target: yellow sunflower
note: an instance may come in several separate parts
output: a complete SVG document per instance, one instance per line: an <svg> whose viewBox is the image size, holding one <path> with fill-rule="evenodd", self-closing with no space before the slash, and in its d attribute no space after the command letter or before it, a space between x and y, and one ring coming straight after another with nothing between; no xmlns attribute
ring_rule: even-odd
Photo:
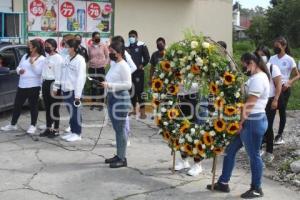
<svg viewBox="0 0 300 200"><path fill-rule="evenodd" d="M225 72L224 75L224 84L226 85L230 85L234 83L235 81L235 76L232 74L228 72Z"/></svg>
<svg viewBox="0 0 300 200"><path fill-rule="evenodd" d="M199 142L195 144L195 146L198 152L198 156L199 155L202 157L204 157L205 153L205 149L203 149L202 144L203 143L199 141Z"/></svg>
<svg viewBox="0 0 300 200"><path fill-rule="evenodd" d="M158 99L154 98L152 100L152 105L155 109L156 108L159 106L160 102Z"/></svg>
<svg viewBox="0 0 300 200"><path fill-rule="evenodd" d="M168 131L164 131L163 133L163 137L166 141L170 141L169 140L171 136L169 132Z"/></svg>
<svg viewBox="0 0 300 200"><path fill-rule="evenodd" d="M231 116L237 113L237 111L236 107L232 106L225 106L224 112L227 116Z"/></svg>
<svg viewBox="0 0 300 200"><path fill-rule="evenodd" d="M203 141L206 146L211 146L214 142L213 137L208 133L210 132L205 132L203 136Z"/></svg>
<svg viewBox="0 0 300 200"><path fill-rule="evenodd" d="M175 108L169 110L168 109L167 114L170 120L172 120L178 117L179 116L179 112L178 109L173 109Z"/></svg>
<svg viewBox="0 0 300 200"><path fill-rule="evenodd" d="M200 74L201 71L199 66L195 65L192 65L191 68L191 72L196 75L199 74Z"/></svg>
<svg viewBox="0 0 300 200"><path fill-rule="evenodd" d="M170 94L174 95L174 96L178 94L179 90L179 86L177 85L170 85L170 87L169 85L167 89Z"/></svg>
<svg viewBox="0 0 300 200"><path fill-rule="evenodd" d="M214 121L214 129L218 132L223 132L226 128L226 124L224 120L222 119L218 119Z"/></svg>
<svg viewBox="0 0 300 200"><path fill-rule="evenodd" d="M180 149L180 146L179 139L174 139L173 142L173 147L176 151Z"/></svg>
<svg viewBox="0 0 300 200"><path fill-rule="evenodd" d="M182 125L179 130L181 134L185 134L188 130L190 128L190 124L185 124L187 123L183 124Z"/></svg>
<svg viewBox="0 0 300 200"><path fill-rule="evenodd" d="M152 84L152 88L153 92L161 92L163 88L163 81L160 79L153 79Z"/></svg>
<svg viewBox="0 0 300 200"><path fill-rule="evenodd" d="M158 127L160 125L162 121L161 122L161 117L157 117L159 116L155 117L155 123Z"/></svg>
<svg viewBox="0 0 300 200"><path fill-rule="evenodd" d="M232 135L236 134L239 128L239 123L237 122L233 122L235 123L230 123L227 128L227 132Z"/></svg>
<svg viewBox="0 0 300 200"><path fill-rule="evenodd" d="M224 149L220 147L215 147L213 150L213 152L217 155L221 155L219 154L223 153Z"/></svg>
<svg viewBox="0 0 300 200"><path fill-rule="evenodd" d="M210 93L214 95L217 95L218 91L218 86L213 82L211 82L209 87L210 89Z"/></svg>
<svg viewBox="0 0 300 200"><path fill-rule="evenodd" d="M216 99L214 103L215 109L218 110L222 110L224 106L225 102L226 101L222 98L220 97Z"/></svg>
<svg viewBox="0 0 300 200"><path fill-rule="evenodd" d="M171 66L169 61L161 61L160 63L163 70L163 71L168 72L172 71L171 70Z"/></svg>
<svg viewBox="0 0 300 200"><path fill-rule="evenodd" d="M187 144L184 144L183 148L184 146L183 150L186 154L187 152L187 155L191 155L189 156L193 155L193 147L189 144L185 143Z"/></svg>

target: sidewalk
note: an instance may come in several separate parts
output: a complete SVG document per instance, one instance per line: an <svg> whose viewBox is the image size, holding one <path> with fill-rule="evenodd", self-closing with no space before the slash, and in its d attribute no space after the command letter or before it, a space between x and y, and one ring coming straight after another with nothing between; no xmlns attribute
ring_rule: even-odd
<svg viewBox="0 0 300 200"><path fill-rule="evenodd" d="M173 199L203 199L207 200L230 199L239 199L240 194L248 190L251 178L249 172L242 169L235 169L232 179L230 195L206 190L206 185L211 182L211 172L212 160L203 161L204 172L197 178L187 176L184 172L172 174L169 169L172 164L172 158L170 154L170 150L164 142L149 118L144 121L132 119L131 124L133 135L131 139L131 145L128 149L128 168L111 169L104 163L104 159L112 156L115 152L115 147L110 146L115 135L109 122L103 129L100 141L94 150L90 151L98 137L99 128L88 127L83 129L83 140L76 143L66 143L58 139L52 140L43 138L35 141L27 135L22 135L24 131L20 130L12 133L0 133L0 200L54 200L58 199L75 200L95 200L126 199L130 200L139 199ZM264 199L281 200L285 198L292 199L299 199L300 192L293 191L265 178L263 188L265 195ZM84 122L89 125L102 123L104 112L92 111L85 107L83 115ZM21 115L19 124L21 128L26 129L29 122L29 112ZM0 118L0 126L7 124L10 119L10 115ZM43 111L39 113L39 124L45 123ZM221 169L221 157L218 161L218 176ZM66 127L66 120L62 124L62 128Z"/></svg>

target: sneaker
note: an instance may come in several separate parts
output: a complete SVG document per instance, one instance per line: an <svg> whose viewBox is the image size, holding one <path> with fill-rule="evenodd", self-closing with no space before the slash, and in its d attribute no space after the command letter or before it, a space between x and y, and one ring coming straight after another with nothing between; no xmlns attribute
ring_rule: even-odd
<svg viewBox="0 0 300 200"><path fill-rule="evenodd" d="M119 160L118 156L116 154L114 157L107 159L105 159L105 163L108 164L112 163Z"/></svg>
<svg viewBox="0 0 300 200"><path fill-rule="evenodd" d="M264 195L261 188L257 189L255 189L251 188L251 189L241 195L241 198L248 199L259 198L264 196Z"/></svg>
<svg viewBox="0 0 300 200"><path fill-rule="evenodd" d="M58 131L54 130L51 130L48 136L47 137L51 139L55 138L55 137L59 136Z"/></svg>
<svg viewBox="0 0 300 200"><path fill-rule="evenodd" d="M266 153L263 159L265 162L270 163L274 160L274 155L271 153L266 152Z"/></svg>
<svg viewBox="0 0 300 200"><path fill-rule="evenodd" d="M36 131L36 127L32 125L30 125L30 127L28 129L26 133L31 134L29 135L34 135Z"/></svg>
<svg viewBox="0 0 300 200"><path fill-rule="evenodd" d="M17 126L18 125L14 125L8 124L10 125L7 125L3 127L1 127L1 130L4 131L14 131L18 129Z"/></svg>
<svg viewBox="0 0 300 200"><path fill-rule="evenodd" d="M72 136L72 133L68 133L62 136L60 137L64 140L65 140Z"/></svg>
<svg viewBox="0 0 300 200"><path fill-rule="evenodd" d="M214 184L214 190L217 191L223 192L225 193L229 193L230 191L229 185L227 184L225 184L218 182ZM207 189L210 190L212 190L212 186L210 183L208 186L207 184Z"/></svg>
<svg viewBox="0 0 300 200"><path fill-rule="evenodd" d="M130 140L127 140L127 147L131 146L131 144Z"/></svg>
<svg viewBox="0 0 300 200"><path fill-rule="evenodd" d="M260 156L263 157L265 153L265 151L264 150L260 150Z"/></svg>
<svg viewBox="0 0 300 200"><path fill-rule="evenodd" d="M276 145L280 145L285 143L281 136L278 136L278 134L275 138L274 143Z"/></svg>
<svg viewBox="0 0 300 200"><path fill-rule="evenodd" d="M47 128L48 127L44 124L40 125L38 127L39 130L46 130Z"/></svg>
<svg viewBox="0 0 300 200"><path fill-rule="evenodd" d="M190 169L187 173L188 175L193 176L194 176L194 177L199 175L203 170L201 164L199 163L195 163Z"/></svg>
<svg viewBox="0 0 300 200"><path fill-rule="evenodd" d="M116 168L127 167L127 162L126 158L123 160L122 161L119 157L118 160L109 164L111 165L108 167L112 168Z"/></svg>
<svg viewBox="0 0 300 200"><path fill-rule="evenodd" d="M175 171L181 171L179 170L190 168L190 165L187 159L181 159L177 161L175 167Z"/></svg>
<svg viewBox="0 0 300 200"><path fill-rule="evenodd" d="M65 131L67 133L71 133L71 127L70 126L66 128Z"/></svg>
<svg viewBox="0 0 300 200"><path fill-rule="evenodd" d="M80 135L76 134L73 133L71 136L66 139L67 142L71 142L80 141L82 139Z"/></svg>
<svg viewBox="0 0 300 200"><path fill-rule="evenodd" d="M43 137L48 137L51 132L51 130L50 129L46 129L46 130L38 136Z"/></svg>

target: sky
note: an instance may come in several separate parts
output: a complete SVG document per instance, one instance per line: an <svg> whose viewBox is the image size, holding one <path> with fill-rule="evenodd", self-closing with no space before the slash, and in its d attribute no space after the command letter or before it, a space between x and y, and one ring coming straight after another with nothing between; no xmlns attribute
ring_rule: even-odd
<svg viewBox="0 0 300 200"><path fill-rule="evenodd" d="M264 8L266 8L270 5L269 1L270 3L270 0L234 0L233 3L237 2L237 1L241 4L243 8L254 8L259 5L260 6Z"/></svg>

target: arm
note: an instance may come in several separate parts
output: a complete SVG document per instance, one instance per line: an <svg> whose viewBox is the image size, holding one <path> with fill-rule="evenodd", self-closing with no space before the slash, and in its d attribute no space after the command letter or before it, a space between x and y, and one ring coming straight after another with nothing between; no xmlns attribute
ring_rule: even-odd
<svg viewBox="0 0 300 200"><path fill-rule="evenodd" d="M17 66L16 71L18 75L22 75L25 71L26 70L22 69L21 65L24 61L26 58L27 54L26 54L21 58L21 62L20 60L18 67Z"/></svg>
<svg viewBox="0 0 300 200"><path fill-rule="evenodd" d="M278 101L281 91L282 87L282 83L281 76L276 76L278 77L273 78L273 80L275 87L275 95L271 105L272 109L276 109L278 106Z"/></svg>
<svg viewBox="0 0 300 200"><path fill-rule="evenodd" d="M143 63L143 67L144 67L149 63L150 57L148 49L146 45L143 45L142 49Z"/></svg>
<svg viewBox="0 0 300 200"><path fill-rule="evenodd" d="M243 123L244 123L246 119L247 121L247 119L256 103L259 97L252 95L250 95L247 99L245 104L242 110L242 114L241 119L239 126L240 131L242 128Z"/></svg>
<svg viewBox="0 0 300 200"><path fill-rule="evenodd" d="M126 62L127 62L130 68L131 72L132 73L136 71L137 67L133 61L131 56L126 50L125 52Z"/></svg>
<svg viewBox="0 0 300 200"><path fill-rule="evenodd" d="M104 50L105 62L105 66L106 66L110 63L109 52L107 45L104 45Z"/></svg>
<svg viewBox="0 0 300 200"><path fill-rule="evenodd" d="M126 66L119 66L123 68L120 69L120 81L122 81L118 83L108 82L107 85L108 88L114 91L129 90L131 88L132 84L131 77L131 73L128 65L126 63Z"/></svg>
<svg viewBox="0 0 300 200"><path fill-rule="evenodd" d="M298 70L297 67L295 60L292 58L291 62L292 70L291 75L292 79L291 77L290 80L284 85L283 90L284 91L288 88L292 86L296 80L297 81L299 78L300 80L300 75Z"/></svg>
<svg viewBox="0 0 300 200"><path fill-rule="evenodd" d="M60 59L58 61L57 59L57 63L54 68L54 73L55 79L53 87L53 91L55 91L55 92L60 88L61 80L61 72L64 62L63 63L63 59L60 55L58 58Z"/></svg>
<svg viewBox="0 0 300 200"><path fill-rule="evenodd" d="M84 59L80 59L78 63L77 70L78 74L76 75L78 75L77 79L74 94L75 92L75 99L80 99L82 94L83 89L85 84L86 78L86 64Z"/></svg>

